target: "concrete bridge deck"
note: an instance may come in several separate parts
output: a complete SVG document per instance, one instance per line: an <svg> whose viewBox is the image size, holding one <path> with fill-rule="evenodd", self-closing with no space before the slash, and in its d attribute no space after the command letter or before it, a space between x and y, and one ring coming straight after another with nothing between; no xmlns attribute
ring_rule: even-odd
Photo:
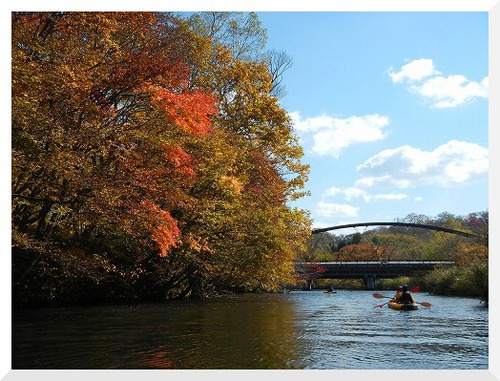
<svg viewBox="0 0 500 381"><path fill-rule="evenodd" d="M409 276L420 271L430 271L439 266L448 267L454 265L454 261L346 261L344 262L298 262L295 264L296 272L304 274L313 271L315 279L363 279L365 283L365 288L369 290L374 288L376 278L394 278L402 276Z"/></svg>

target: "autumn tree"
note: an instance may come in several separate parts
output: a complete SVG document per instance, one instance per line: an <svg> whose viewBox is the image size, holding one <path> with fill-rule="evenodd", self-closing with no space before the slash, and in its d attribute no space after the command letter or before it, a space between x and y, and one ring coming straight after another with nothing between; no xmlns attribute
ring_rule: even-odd
<svg viewBox="0 0 500 381"><path fill-rule="evenodd" d="M394 260L420 260L422 257L424 242L420 239L412 234L401 233L393 234L384 233L382 231L379 233L374 233L372 240L376 245L382 248L384 252L382 256L383 260L387 261Z"/></svg>
<svg viewBox="0 0 500 381"><path fill-rule="evenodd" d="M271 83L270 94L279 98L283 97L287 93L283 84L283 77L285 72L292 66L293 60L285 51L276 49L266 50L267 32L262 26L258 17L253 11L246 14L239 12L203 12L192 15L189 20L191 26L199 35L208 37L212 41L215 52L217 46L222 46L230 52L233 58L240 61L255 62L261 62L265 64L271 77Z"/></svg>
<svg viewBox="0 0 500 381"><path fill-rule="evenodd" d="M336 249L338 241L334 235L328 232L325 232L317 234L312 234L307 241L307 249L305 253L298 258L302 261L310 262L311 261L325 261L334 260L333 253Z"/></svg>
<svg viewBox="0 0 500 381"><path fill-rule="evenodd" d="M384 247L375 245L372 243L362 244L350 245L342 247L337 253L337 257L339 261L378 261L385 260L385 251Z"/></svg>
<svg viewBox="0 0 500 381"><path fill-rule="evenodd" d="M263 28L259 19L256 13L252 12L245 14L241 12L200 12L189 17L190 24L193 30L201 36L208 37L212 42L214 46L223 46L227 48L235 60L255 61L261 58L262 53L265 49L267 38L267 31Z"/></svg>
<svg viewBox="0 0 500 381"><path fill-rule="evenodd" d="M433 231L430 239L426 243L423 249L422 259L427 260L452 260L454 259L460 244L465 238L457 235L438 231ZM459 220L446 213L443 213L437 217L441 226L457 230L464 230Z"/></svg>
<svg viewBox="0 0 500 381"><path fill-rule="evenodd" d="M441 294L456 295L479 296L487 303L488 299L488 212L480 213L472 213L467 216L457 216L447 213L443 213L438 216L438 221L448 227L476 234L476 238L465 238L439 232L434 233L434 237L425 244L425 258L454 260L455 265L451 268L438 268L426 276L423 281L430 291Z"/></svg>
<svg viewBox="0 0 500 381"><path fill-rule="evenodd" d="M229 15L208 15L195 16L195 30L209 30L202 35L210 37L212 49L197 49L201 53L193 64L195 74L192 78L193 86L208 89L217 96L219 111L213 118L227 141L231 141L232 149L221 147L220 151L228 156L224 161L231 164L222 166L212 161L206 172L207 177L193 188L193 193L211 195L208 199L202 197L200 201L205 205L197 209L196 219L215 248L209 277L215 283L248 290L257 288L272 289L278 284L289 282L293 274L293 262L298 252L304 250L304 244L309 232L309 222L303 211L291 209L288 202L304 195L302 189L307 178L308 167L300 162L302 150L292 129L291 121L286 112L279 106L277 98L272 94L273 78L265 61L252 58L233 47L246 45L229 43L212 32L213 23L203 26L207 19L216 22L218 17ZM233 33L234 29L230 28L226 32L230 39L239 38L247 40L259 37L249 30L238 35ZM255 20L251 14L248 25L254 25ZM220 34L223 29L217 29Z"/></svg>
<svg viewBox="0 0 500 381"><path fill-rule="evenodd" d="M67 263L69 249L79 247L89 254L81 258L81 265L99 256L109 260L107 254L115 252L133 261L146 246L164 257L173 248L185 243L177 221L173 216L174 210L189 201L186 191L196 178L191 157L184 145L187 137L209 135L212 130L210 116L216 112L214 99L210 93L188 87L189 69L187 57L190 50L192 34L179 27L171 17L148 13L62 13L13 13L12 77L13 98L12 133L12 195L13 243L15 248L39 251L43 250L42 260L54 267L79 269ZM59 245L45 246L63 241L63 248Z"/></svg>
<svg viewBox="0 0 500 381"><path fill-rule="evenodd" d="M12 13L12 179L13 263L15 271L15 291L25 296L43 282L45 295L49 300L59 293L106 295L158 300L168 297L200 296L223 288L272 289L292 276L293 258L310 230L303 212L289 208L287 201L300 196L308 168L299 162L302 152L291 129L290 119L271 94L272 77L265 63L240 60L208 36L195 33L186 21L167 14L145 13L119 13L44 12L40 13Z"/></svg>

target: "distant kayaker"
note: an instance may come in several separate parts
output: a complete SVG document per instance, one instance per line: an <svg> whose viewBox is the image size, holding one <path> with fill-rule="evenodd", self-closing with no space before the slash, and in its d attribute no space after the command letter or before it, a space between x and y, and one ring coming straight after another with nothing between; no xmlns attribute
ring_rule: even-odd
<svg viewBox="0 0 500 381"><path fill-rule="evenodd" d="M327 291L330 292L334 292L335 290L333 286L333 284L330 284Z"/></svg>
<svg viewBox="0 0 500 381"><path fill-rule="evenodd" d="M403 285L402 287L401 285L397 287L396 290L397 291L393 298L395 300L399 302L402 295L403 289Z"/></svg>
<svg viewBox="0 0 500 381"><path fill-rule="evenodd" d="M405 285L403 286L402 287L402 292L401 297L397 300L401 303L408 304L408 303L413 304L415 303L415 301L411 293L408 289L408 287L409 286Z"/></svg>

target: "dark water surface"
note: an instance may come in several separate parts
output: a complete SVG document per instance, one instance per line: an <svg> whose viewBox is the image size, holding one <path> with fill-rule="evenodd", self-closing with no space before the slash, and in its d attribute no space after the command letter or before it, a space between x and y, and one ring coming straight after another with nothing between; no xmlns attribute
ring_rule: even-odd
<svg viewBox="0 0 500 381"><path fill-rule="evenodd" d="M235 296L198 301L188 301L128 306L107 306L13 311L12 369L279 369L462 369L481 370L488 369L488 310L480 306L477 299L432 296L422 293L415 294L415 300L433 303L431 308L421 308L416 311L394 311L387 308L373 308L386 300L373 299L371 291L340 291L336 294L325 294L319 291Z"/></svg>

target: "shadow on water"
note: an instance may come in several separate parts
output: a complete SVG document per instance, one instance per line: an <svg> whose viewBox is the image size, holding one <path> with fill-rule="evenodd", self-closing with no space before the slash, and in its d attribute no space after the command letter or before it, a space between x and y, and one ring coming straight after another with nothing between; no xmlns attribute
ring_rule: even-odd
<svg viewBox="0 0 500 381"><path fill-rule="evenodd" d="M246 295L197 301L172 302L161 304L15 311L13 315L12 369L474 369L488 369L488 310L477 306L478 300L463 298L446 298L419 294L419 299L433 303L433 308L406 312L374 307L379 301L372 298L369 292L344 291L330 295L312 291L283 294ZM406 355L409 361L397 361Z"/></svg>
<svg viewBox="0 0 500 381"><path fill-rule="evenodd" d="M13 369L112 369L123 368L130 369L153 368L202 369L250 369L254 368L271 369L294 368L298 360L294 354L296 343L294 332L293 303L285 299L278 302L272 298L257 296L216 299L200 302L176 302L127 307L105 307L20 311L14 316L13 339Z"/></svg>

